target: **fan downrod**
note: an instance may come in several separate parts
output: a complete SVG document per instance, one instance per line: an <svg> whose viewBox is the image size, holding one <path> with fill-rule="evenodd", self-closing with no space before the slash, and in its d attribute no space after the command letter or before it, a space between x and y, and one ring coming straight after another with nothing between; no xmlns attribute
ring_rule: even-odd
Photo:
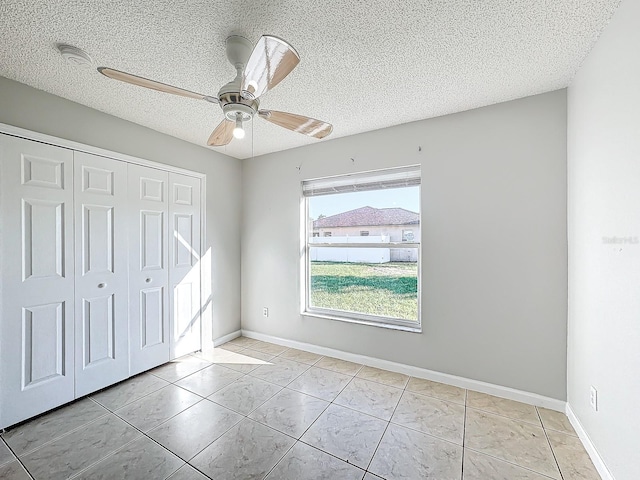
<svg viewBox="0 0 640 480"><path fill-rule="evenodd" d="M227 58L236 70L236 78L222 87L218 93L218 99L226 119L233 121L239 119L242 121L248 121L256 114L259 108L259 99L246 98L241 95L242 77L245 66L252 52L253 46L249 40L239 35L232 35L227 38L226 43L226 52Z"/></svg>

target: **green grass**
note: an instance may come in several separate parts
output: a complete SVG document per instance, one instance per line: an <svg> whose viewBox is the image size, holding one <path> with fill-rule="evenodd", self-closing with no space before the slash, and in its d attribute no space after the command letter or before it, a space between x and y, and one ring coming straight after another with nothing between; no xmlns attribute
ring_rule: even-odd
<svg viewBox="0 0 640 480"><path fill-rule="evenodd" d="M417 263L400 262L380 264L318 262L311 262L311 306L321 308L363 313L371 315L399 318L416 321L418 312L417 297Z"/></svg>

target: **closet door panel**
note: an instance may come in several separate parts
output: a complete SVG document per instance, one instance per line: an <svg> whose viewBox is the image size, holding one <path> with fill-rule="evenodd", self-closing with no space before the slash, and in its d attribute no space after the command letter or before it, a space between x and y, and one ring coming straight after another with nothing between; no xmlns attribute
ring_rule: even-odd
<svg viewBox="0 0 640 480"><path fill-rule="evenodd" d="M172 314L171 349L172 358L201 349L200 257L201 253L201 179L174 173L169 175L170 187L169 215L170 219L170 252L169 256L170 268L170 306Z"/></svg>
<svg viewBox="0 0 640 480"><path fill-rule="evenodd" d="M128 307L127 163L116 160L80 152L74 152L75 186L76 268L75 282L76 354L75 364L76 396L82 396L127 378L129 374Z"/></svg>
<svg viewBox="0 0 640 480"><path fill-rule="evenodd" d="M130 370L133 375L170 361L170 340L168 286L169 282L168 237L168 193L169 173L157 169L136 165L128 165L129 174L130 242Z"/></svg>
<svg viewBox="0 0 640 480"><path fill-rule="evenodd" d="M143 349L163 344L165 335L164 318L165 320L164 307L165 289L162 286L140 290L140 321L141 337L140 342Z"/></svg>
<svg viewBox="0 0 640 480"><path fill-rule="evenodd" d="M0 134L0 214L2 251L0 270L2 277L0 335L0 376L2 383L0 394L0 428L6 427L70 401L74 399L74 332L73 177L73 154L70 150Z"/></svg>

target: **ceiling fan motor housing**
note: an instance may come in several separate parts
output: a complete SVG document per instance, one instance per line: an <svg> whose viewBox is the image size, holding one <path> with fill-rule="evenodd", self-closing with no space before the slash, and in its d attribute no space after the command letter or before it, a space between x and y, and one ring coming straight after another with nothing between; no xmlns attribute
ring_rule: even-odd
<svg viewBox="0 0 640 480"><path fill-rule="evenodd" d="M245 99L240 93L240 81L237 79L222 87L218 94L219 103L222 108L224 114L227 119L234 121L240 116L242 121L250 120L257 112L259 107L259 99Z"/></svg>
<svg viewBox="0 0 640 480"><path fill-rule="evenodd" d="M258 99L245 97L241 94L242 76L245 66L251 54L253 46L249 40L243 37L236 35L232 35L226 39L226 52L228 60L236 69L237 73L236 78L222 87L218 93L218 100L225 116L228 120L235 121L239 118L242 121L250 120L257 112L259 107L259 103Z"/></svg>

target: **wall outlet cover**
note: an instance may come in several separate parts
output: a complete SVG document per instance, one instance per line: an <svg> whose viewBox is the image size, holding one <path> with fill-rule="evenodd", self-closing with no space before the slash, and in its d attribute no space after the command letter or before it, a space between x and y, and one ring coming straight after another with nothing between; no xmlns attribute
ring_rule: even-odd
<svg viewBox="0 0 640 480"><path fill-rule="evenodd" d="M590 390L590 404L594 410L594 411L598 411L598 404L597 391L595 387L591 385Z"/></svg>

